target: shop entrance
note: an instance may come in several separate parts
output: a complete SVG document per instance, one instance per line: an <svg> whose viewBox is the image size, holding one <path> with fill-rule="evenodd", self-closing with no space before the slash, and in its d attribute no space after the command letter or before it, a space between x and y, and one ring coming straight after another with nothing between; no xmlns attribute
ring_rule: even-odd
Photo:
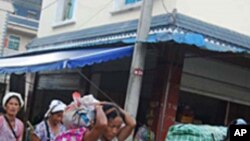
<svg viewBox="0 0 250 141"><path fill-rule="evenodd" d="M179 99L177 112L176 121L182 123L206 124L213 125L227 125L233 120L237 118L242 118L246 120L248 123L250 120L250 106L231 102L214 98L197 94L183 91L180 91L180 95Z"/></svg>
<svg viewBox="0 0 250 141"><path fill-rule="evenodd" d="M209 97L191 93L182 91L180 91L179 103L178 105L177 116L176 118L177 122L188 123L201 124L220 125L224 125L224 121L225 119L227 102L225 101Z"/></svg>

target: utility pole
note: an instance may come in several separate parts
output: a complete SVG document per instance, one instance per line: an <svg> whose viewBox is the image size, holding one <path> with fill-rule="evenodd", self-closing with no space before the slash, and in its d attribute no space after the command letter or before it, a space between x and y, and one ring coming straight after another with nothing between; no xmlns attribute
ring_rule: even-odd
<svg viewBox="0 0 250 141"><path fill-rule="evenodd" d="M125 110L131 114L134 118L136 117L139 103L140 94L142 79L144 67L146 51L146 47L144 43L147 39L150 28L152 16L153 2L153 0L143 0L143 3L140 18L138 22L137 33L137 38L133 54L133 58L130 70L130 74L126 97L125 106Z"/></svg>

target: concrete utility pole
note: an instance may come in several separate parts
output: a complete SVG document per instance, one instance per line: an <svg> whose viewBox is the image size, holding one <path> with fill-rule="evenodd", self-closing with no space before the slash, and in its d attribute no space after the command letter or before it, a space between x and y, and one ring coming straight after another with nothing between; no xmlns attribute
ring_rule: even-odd
<svg viewBox="0 0 250 141"><path fill-rule="evenodd" d="M135 44L133 55L132 65L131 65L129 81L128 85L127 90L125 105L125 110L129 112L134 117L136 117L139 103L140 94L142 79L144 67L145 58L146 52L146 48L145 44L142 43L147 40L148 34L150 30L151 21L152 15L153 4L153 0L143 0L143 2L140 19L139 19L137 31L137 41Z"/></svg>

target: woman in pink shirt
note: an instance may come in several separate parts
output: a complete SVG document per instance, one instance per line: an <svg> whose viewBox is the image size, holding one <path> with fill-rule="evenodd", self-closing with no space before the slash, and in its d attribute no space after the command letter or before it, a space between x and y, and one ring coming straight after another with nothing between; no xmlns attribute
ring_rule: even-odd
<svg viewBox="0 0 250 141"><path fill-rule="evenodd" d="M21 120L16 117L17 114L23 105L24 103L20 94L18 93L12 92L8 92L4 97L2 102L3 106L4 109L6 113L5 114L0 116L0 137L1 141L22 141L24 126Z"/></svg>

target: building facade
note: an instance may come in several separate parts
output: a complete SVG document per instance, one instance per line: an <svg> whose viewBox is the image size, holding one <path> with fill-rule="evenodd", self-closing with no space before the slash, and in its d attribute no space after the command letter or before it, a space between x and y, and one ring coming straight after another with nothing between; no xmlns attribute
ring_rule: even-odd
<svg viewBox="0 0 250 141"><path fill-rule="evenodd" d="M43 10L41 16L40 24L45 26L39 26L38 37L42 37L50 35L83 29L108 24L121 22L139 18L140 14L140 9L142 4L142 0L112 0L108 1L96 0L95 2L88 0L83 2L79 0L75 0L69 1L65 0L54 2L48 0L44 0L42 6L46 10ZM219 2L215 0L209 1L201 2L197 0L187 1L163 0L154 0L153 15L165 14L173 11L173 9L177 9L178 13L201 20L208 23L229 29L246 35L250 34L249 26L250 22L249 13L249 1L245 0L239 2L223 0ZM72 6L68 7L70 13L70 18L63 18L62 14L66 12L62 10L63 2L68 2Z"/></svg>
<svg viewBox="0 0 250 141"><path fill-rule="evenodd" d="M138 115L137 119L138 123L145 123L146 118L143 118L143 114L147 113L151 104L152 112L155 118L154 129L157 135L157 140L163 140L166 135L168 127L177 121L181 122L182 109L186 105L191 106L193 111L195 111L195 122L209 124L224 125L237 116L245 116L241 113L235 113L234 110L230 110L230 105L238 104L248 106L249 102L247 92L250 88L247 82L249 81L249 63L245 64L240 63L242 58L234 57L230 60L226 54L218 54L221 58L215 56L205 57L211 53L200 51L183 51L181 45L160 44L163 46L162 53L155 51L158 57L148 56L150 61L146 63L145 75L143 79ZM95 1L95 5L92 1L69 0L53 2L46 0L42 3L45 10L42 11L40 25L47 25L45 26L40 26L38 32L38 37L45 41L40 45L35 43L29 49L33 51L39 50L42 45L45 50L48 43L47 49L59 48L60 39L67 40L67 34L69 40L81 40L81 37L76 36L82 32L82 38L92 37L94 39L89 41L95 42L96 37L90 35L95 35L100 38L103 36L94 32L100 27L107 25L113 25L115 28L126 28L119 33L130 32L133 22L126 22L139 18L142 4L142 1L128 0ZM153 17L151 33L154 32L154 26L160 25L160 19L162 15L167 15L173 11L178 13L175 19L175 13L172 23L180 27L202 34L207 35L206 40L213 44L217 44L221 46L228 43L236 43L232 37L236 37L241 44L246 41L242 38L250 35L249 25L250 21L249 12L249 0L237 2L233 1L211 1L201 2L197 0L187 1L165 1L155 0L153 8ZM105 79L109 76L105 68L102 73L90 73L90 76L100 87L109 91L115 90L118 86L114 87L114 83ZM191 100L192 98L201 101L212 98L207 104L197 103ZM217 116L210 116L202 111L205 109L211 109L211 113L218 113ZM123 81L127 82L126 75L127 77L128 68L121 67L125 74L121 75L124 77ZM120 95L123 95L123 100L119 100L123 105L125 100L124 91L119 91ZM48 36L59 40L51 42L45 39ZM113 36L116 32L107 33L105 29L100 31ZM178 50L172 50L168 48L174 45ZM91 92L93 93L97 91L89 85ZM235 75L230 75L233 73L241 74L241 76ZM161 63L164 62L174 62L173 64ZM91 71L95 70L96 66L92 66ZM177 56L174 56L166 52L171 52ZM166 18L165 20L166 24L170 18ZM115 66L109 68L116 70ZM162 26L164 26L164 20L162 20ZM121 23L120 27L115 25ZM87 32L91 29L93 32ZM65 34L65 38L61 37ZM215 52L219 52L215 48ZM117 96L113 93L113 97ZM151 102L144 102L151 100ZM219 43L224 40L225 42ZM64 48L62 44L61 48ZM219 107L225 107L220 109Z"/></svg>
<svg viewBox="0 0 250 141"><path fill-rule="evenodd" d="M26 51L26 45L33 39L37 36L38 27L40 15L41 1L29 1L19 0L11 1L5 0L7 1L1 1L0 4L1 5L0 9L0 15L1 20L0 27L1 27L0 34L1 39L0 42L0 56L3 57L8 56L12 56ZM9 87L12 82L8 81L10 80L10 75L0 75L1 91L1 96L6 92L4 91L8 91L12 88Z"/></svg>
<svg viewBox="0 0 250 141"><path fill-rule="evenodd" d="M249 1L229 1L223 0L219 2L214 0L203 2L197 0L185 1L168 1L154 0L153 16L148 40L144 41L147 49L145 67L142 78L142 86L139 99L139 105L136 119L138 124L145 124L148 116L152 116L155 120L152 126L158 141L165 140L169 127L177 122L218 125L225 125L236 117L243 117L250 120L249 111L250 98L248 94L250 87L250 65L249 61L250 31ZM55 1L43 0L40 24L38 31L38 38L31 41L28 45L28 55L40 53L45 56L46 53L71 52L79 49L81 51L94 49L113 48L121 48L125 46L133 46L136 42L136 32L142 4L141 0L114 0L106 1L98 0L94 1L66 0ZM110 100L110 98L121 106L125 103L128 78L130 74L131 57L121 59L101 60L102 64L95 64L99 61L85 64L85 60L81 60L75 69L69 62L77 58L71 56L63 61L63 68L58 60L49 63L59 66L52 66L48 63L33 69L37 64L23 65L29 69L17 68L16 70L0 65L0 71L8 73L17 71L24 72L39 72L35 87L33 97L34 109L43 109L39 111L33 110L33 117L34 121L41 119L42 113L46 111L46 103L53 98L62 98L66 103L70 101L71 93L76 90L83 94L90 93L103 100ZM51 71L56 69L74 68L73 70Z"/></svg>
<svg viewBox="0 0 250 141"><path fill-rule="evenodd" d="M4 41L3 52L2 51L3 56L13 55L27 51L26 50L26 46L32 39L36 37L38 29L38 25L40 16L41 1L30 1L16 0L11 3L11 4L13 8L13 12L8 14L8 17L6 25L6 33Z"/></svg>

